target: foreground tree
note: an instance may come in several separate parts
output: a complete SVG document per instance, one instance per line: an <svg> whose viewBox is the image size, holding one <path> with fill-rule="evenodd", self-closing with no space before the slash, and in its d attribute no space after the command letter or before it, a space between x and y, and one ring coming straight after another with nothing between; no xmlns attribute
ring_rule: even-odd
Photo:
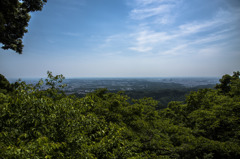
<svg viewBox="0 0 240 159"><path fill-rule="evenodd" d="M237 72L233 72L233 75L232 76L227 74L223 76L222 77L219 81L221 83L217 84L215 88L219 90L219 92L224 94L225 95L229 95L233 96L236 95L240 95L240 73L238 70Z"/></svg>
<svg viewBox="0 0 240 159"><path fill-rule="evenodd" d="M28 23L30 19L30 14L28 13L32 12L42 10L43 5L48 1L46 0L1 0L0 3L0 43L4 44L3 45L2 48L5 49L11 49L15 51L20 54L22 54L23 45L22 43L22 39L27 30Z"/></svg>
<svg viewBox="0 0 240 159"><path fill-rule="evenodd" d="M178 134L174 133L169 136L175 140L174 146L177 152L181 158L240 158L240 112L240 93L239 95L240 85L239 72L234 72L233 76L229 75L225 75L220 79L220 83L216 85L217 90L215 89L204 89L193 92L187 96L185 103L179 102L170 102L167 108L161 112L163 116L169 119L175 125L181 127L189 129L190 133L179 136Z"/></svg>

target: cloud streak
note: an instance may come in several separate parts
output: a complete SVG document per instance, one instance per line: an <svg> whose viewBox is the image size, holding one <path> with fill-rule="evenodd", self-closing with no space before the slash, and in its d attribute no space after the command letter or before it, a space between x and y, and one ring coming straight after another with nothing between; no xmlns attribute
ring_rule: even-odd
<svg viewBox="0 0 240 159"><path fill-rule="evenodd" d="M159 54L159 49L162 54L174 54L178 51L182 49L186 49L192 47L203 44L210 45L214 42L230 38L229 33L230 32L234 31L234 29L225 29L234 25L239 18L238 16L233 16L235 12L226 10L220 9L216 12L214 16L210 17L207 19L201 20L195 19L194 21L180 22L174 24L167 27L161 27L164 29L159 29L165 22L161 21L157 24L152 22L159 21L159 17L168 16L170 17L173 16L174 8L181 6L181 2L177 3L173 0L161 0L163 1L152 0L148 1L144 0L137 0L136 6L132 10L130 13L130 17L135 20L138 20L139 24L144 23L144 27L136 29L137 31L131 34L130 38L132 38L132 45L134 46L129 47L130 50L139 52L144 53L144 52L148 53L150 52ZM151 19L146 22L146 18L151 18ZM225 35L228 34L228 36Z"/></svg>
<svg viewBox="0 0 240 159"><path fill-rule="evenodd" d="M143 19L155 16L160 16L160 15L169 11L170 11L170 10L172 6L173 5L161 5L157 7L147 8L139 9L135 9L131 11L130 16L133 19L141 20Z"/></svg>

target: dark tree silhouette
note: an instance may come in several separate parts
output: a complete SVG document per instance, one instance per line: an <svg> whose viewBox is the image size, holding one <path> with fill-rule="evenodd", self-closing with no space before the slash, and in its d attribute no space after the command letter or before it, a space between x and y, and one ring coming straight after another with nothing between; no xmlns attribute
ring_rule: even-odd
<svg viewBox="0 0 240 159"><path fill-rule="evenodd" d="M0 3L0 43L2 43L3 44L2 49L11 49L15 51L17 53L22 54L23 45L22 43L22 39L24 35L28 30L27 29L28 23L30 19L30 12L38 11L42 10L43 6L47 1L48 0L1 0Z"/></svg>

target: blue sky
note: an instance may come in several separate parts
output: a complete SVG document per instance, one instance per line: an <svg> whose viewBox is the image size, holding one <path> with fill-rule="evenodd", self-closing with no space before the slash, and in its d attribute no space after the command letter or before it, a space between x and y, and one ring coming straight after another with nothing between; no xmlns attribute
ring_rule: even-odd
<svg viewBox="0 0 240 159"><path fill-rule="evenodd" d="M23 54L19 55L10 50L6 51L0 49L0 73L9 78L46 77L47 70L51 71L55 74L62 74L66 77L158 77L215 76L219 77L226 73L230 74L234 71L240 70L240 0L176 0L49 0L42 11L33 13L29 24L28 31L23 40L25 46L23 50Z"/></svg>

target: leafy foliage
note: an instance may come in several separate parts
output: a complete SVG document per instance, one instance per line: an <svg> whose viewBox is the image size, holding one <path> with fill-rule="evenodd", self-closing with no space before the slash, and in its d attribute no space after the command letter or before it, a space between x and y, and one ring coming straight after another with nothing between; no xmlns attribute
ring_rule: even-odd
<svg viewBox="0 0 240 159"><path fill-rule="evenodd" d="M217 84L215 88L216 88L222 93L226 95L232 94L233 95L240 95L239 87L240 83L239 85L240 79L239 80L240 76L240 72L238 70L237 72L233 72L233 75L231 76L227 74L222 77L223 78L219 80L220 82L220 84Z"/></svg>
<svg viewBox="0 0 240 159"><path fill-rule="evenodd" d="M23 36L27 31L26 27L27 28L29 20L30 20L30 16L29 12L32 12L41 10L43 6L47 1L48 0L1 0L0 3L0 43L4 44L3 45L2 48L5 49L11 49L15 51L20 54L22 53L23 46L22 41Z"/></svg>
<svg viewBox="0 0 240 159"><path fill-rule="evenodd" d="M13 92L18 85L18 82L13 83L15 84L10 84L8 80L1 74L0 75L0 93L8 93Z"/></svg>
<svg viewBox="0 0 240 159"><path fill-rule="evenodd" d="M60 89L65 86L60 83L65 78L61 75L53 76L51 72L48 72L48 78L44 81L48 87L44 90L42 86L45 83L41 79L38 84L34 86L20 82L16 85L14 90L0 92L0 154L1 158L122 158L213 158L240 158L240 100L238 92L239 88L239 78L232 78L229 92L227 95L220 90L205 89L193 92L187 97L186 102L170 102L167 109L158 110L158 101L149 98L145 98L132 100L126 95L120 92L116 93L110 93L105 89L100 89L81 98L76 97L73 95L66 95ZM5 84L3 88L8 88L9 84ZM5 78L2 78L4 82L7 83Z"/></svg>

